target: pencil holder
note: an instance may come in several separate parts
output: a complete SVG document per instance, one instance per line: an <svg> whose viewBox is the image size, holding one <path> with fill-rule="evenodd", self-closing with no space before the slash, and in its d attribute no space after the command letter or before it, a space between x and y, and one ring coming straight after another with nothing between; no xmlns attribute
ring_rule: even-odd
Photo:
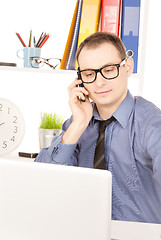
<svg viewBox="0 0 161 240"><path fill-rule="evenodd" d="M41 48L31 47L24 47L24 48L17 51L17 57L22 58L20 59L24 59L24 67L33 68L39 68L39 64L38 63L31 60L30 58L35 57L40 57L41 53ZM22 54L20 53L21 51L22 53Z"/></svg>

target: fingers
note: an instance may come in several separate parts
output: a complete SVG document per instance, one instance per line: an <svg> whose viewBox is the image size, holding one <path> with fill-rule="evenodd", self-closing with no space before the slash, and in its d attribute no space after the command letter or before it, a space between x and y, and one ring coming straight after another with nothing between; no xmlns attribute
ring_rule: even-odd
<svg viewBox="0 0 161 240"><path fill-rule="evenodd" d="M88 92L84 87L78 87L78 84L79 86L82 82L81 80L75 79L75 81L74 81L69 85L68 89L69 97L73 99L80 98L83 100L85 100L86 97L84 96L88 96L89 93Z"/></svg>

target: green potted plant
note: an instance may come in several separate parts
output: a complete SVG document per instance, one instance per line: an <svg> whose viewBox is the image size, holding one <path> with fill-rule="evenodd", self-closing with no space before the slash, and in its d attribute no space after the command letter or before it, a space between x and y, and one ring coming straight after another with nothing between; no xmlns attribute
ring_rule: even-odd
<svg viewBox="0 0 161 240"><path fill-rule="evenodd" d="M63 123L64 119L65 118L56 113L41 113L41 120L39 130L39 137L40 149L50 146L50 145L52 141L53 137L59 135L61 131L61 127Z"/></svg>

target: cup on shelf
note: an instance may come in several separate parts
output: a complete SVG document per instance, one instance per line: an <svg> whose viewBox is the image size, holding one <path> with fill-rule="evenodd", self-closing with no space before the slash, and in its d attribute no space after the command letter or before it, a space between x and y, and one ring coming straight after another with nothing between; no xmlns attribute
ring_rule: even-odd
<svg viewBox="0 0 161 240"><path fill-rule="evenodd" d="M35 62L33 62L29 59L32 57L40 57L41 53L41 48L33 47L24 47L24 48L17 51L17 57L22 58L20 59L24 59L24 67L33 68L31 67L38 68L39 68L39 64Z"/></svg>

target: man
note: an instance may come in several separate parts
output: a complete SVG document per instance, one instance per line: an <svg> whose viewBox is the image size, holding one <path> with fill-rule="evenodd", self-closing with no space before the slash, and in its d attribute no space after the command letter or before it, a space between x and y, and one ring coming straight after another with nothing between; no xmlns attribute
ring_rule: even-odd
<svg viewBox="0 0 161 240"><path fill-rule="evenodd" d="M116 36L111 34L100 32L93 34L83 41L80 45L77 52L77 60L79 68L78 72L81 79L75 79L68 89L69 95L69 103L72 113L72 117L65 122L62 127L62 134L58 137L54 138L50 147L41 151L36 161L41 162L87 167L92 168L96 166L95 161L96 152L99 152L96 146L99 133L99 122L105 122L108 118L108 124L105 128L104 156L103 168L111 171L113 184L112 201L112 219L116 220L135 221L157 223L161 223L161 111L151 103L140 97L133 97L128 90L128 77L130 77L133 71L133 58L126 58L126 50L121 40ZM78 87L83 81L85 87ZM89 99L93 100L92 104ZM101 164L103 160L99 160Z"/></svg>

